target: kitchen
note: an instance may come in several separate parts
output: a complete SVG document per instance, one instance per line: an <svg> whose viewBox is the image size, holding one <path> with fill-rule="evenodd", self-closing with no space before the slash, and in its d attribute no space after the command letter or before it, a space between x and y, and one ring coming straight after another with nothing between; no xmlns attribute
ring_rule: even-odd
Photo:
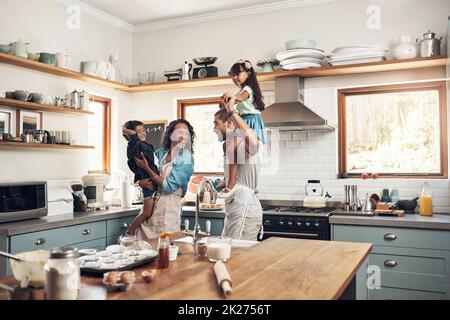
<svg viewBox="0 0 450 320"><path fill-rule="evenodd" d="M245 6L234 1L235 7L212 6L207 11L186 9L180 16L166 8L168 14L155 21L135 8L125 11L117 0L108 6L105 1L8 1L2 1L1 44L29 42L28 53L67 52L55 69L1 55L0 92L25 91L60 97L73 92L88 92L97 101L85 109L70 113L49 109L42 111L39 125L57 139L57 131L70 132L70 144L55 144L54 149L1 145L0 184L15 182L47 181L48 215L43 218L0 223L0 249L14 254L40 248L29 244L46 238L45 249L75 244L78 249L103 249L115 243L139 211L139 207L124 209L116 205L124 198L120 186L126 175L130 176L121 127L129 119L138 119L150 126L164 125L183 116L196 125L199 146L206 146L205 150L195 149L196 177L206 172L215 176L220 172L220 144L209 146L205 140L212 128L202 124L217 108L213 100L227 92L235 92L236 88L226 75L231 65L239 58L249 59L254 65L265 59L283 58L285 43L292 39L315 39L317 51L323 50L328 57L338 48L362 45L377 45L386 50L386 62L353 62L375 64L374 68L335 66L306 68L295 66L293 70L270 73L270 65L257 72L269 72L260 82L268 112L276 103L298 102L298 91L303 96L302 105L318 118L320 128L300 128L299 123L288 126L273 132L272 146L278 146L278 154L267 156L258 191L265 215L279 218L281 213L263 206L297 206L311 195L336 210L307 222L309 213L282 223L302 224L306 229L328 225L323 240L373 244L369 258L363 253L353 262L359 270L355 283L357 299L450 299L450 262L448 156L446 125L448 117L437 117L437 126L446 134L444 138L437 129L430 134L436 136L433 152L440 155L427 177L384 175L382 160L371 167L367 162L367 155L373 149L361 147L361 133L373 132L373 126L364 131L359 123L386 123L370 111L351 118L344 116L355 104L379 107L379 100L362 100L385 86L421 85L433 84L440 103L444 106L448 82L448 64L445 58L421 59L419 44L428 30L435 32L436 39L442 38L439 56L446 57L449 4L445 1L402 1L399 5L386 1L331 1L306 4L300 1L251 1ZM403 217L384 217L339 213L341 204L346 205L345 185L356 185L361 208L367 194L383 197L383 189L390 190L385 202L394 202L390 197L409 200L420 196L424 181L429 183L433 198L433 217L420 216L418 206L415 214L407 214ZM109 203L100 205L100 210L74 216L71 202L57 200L72 198L68 185L74 181L86 183L88 171L108 171L112 176L97 185L107 185L105 195ZM246 296L239 292L239 270L232 269L234 251L228 265L236 290L230 298L275 299L334 298L340 289L329 296L301 295L271 297L252 295ZM209 227L211 234L219 235L223 226L223 211L200 210L200 227L203 232ZM209 63L203 72L213 72L207 79L189 80L202 69L191 59L206 55L219 58L212 64L219 70L217 79ZM399 50L400 35L409 35L409 45L417 50L413 58L394 57L394 49ZM373 264L381 267L381 289L369 289L366 283L367 271ZM111 64L97 63L98 77L114 66L114 80L100 81L89 76L93 62L109 60ZM182 218L183 228L194 229L194 211L192 204L184 207ZM11 132L15 133L22 123L20 113L10 113ZM0 108L8 110L31 105L19 98L24 92L17 92L18 102ZM11 275L9 260L1 258L0 275ZM355 158L344 158L351 136ZM179 299L168 291L161 293L160 299ZM286 232L277 227L271 230L264 219L265 232ZM109 126L98 125L99 117L110 118ZM248 40L245 25L258 31ZM146 297L145 293L132 292L132 300ZM236 260L244 252L248 248L237 248ZM395 158L405 159L394 146ZM392 233L397 239L378 239ZM292 72L293 77L279 76L283 72ZM313 182L305 188L309 180L320 180L320 186ZM195 187L188 195L195 201ZM199 99L206 99L210 105L202 105ZM33 12L43 12L37 17L30 18ZM211 282L210 289L216 294L217 288ZM109 142L98 138L109 135ZM107 206L111 211L106 215L102 215ZM333 198L323 199L326 192ZM205 155L213 154L213 162ZM378 114L388 114L382 108ZM324 192L315 193L323 186Z"/></svg>

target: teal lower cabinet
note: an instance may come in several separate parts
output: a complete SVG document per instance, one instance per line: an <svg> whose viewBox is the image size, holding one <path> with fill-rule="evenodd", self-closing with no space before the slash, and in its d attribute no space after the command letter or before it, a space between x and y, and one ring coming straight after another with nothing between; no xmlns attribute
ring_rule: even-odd
<svg viewBox="0 0 450 320"><path fill-rule="evenodd" d="M106 239L106 244L107 246L117 244L119 244L119 239L120 235L118 234L119 235L108 236Z"/></svg>
<svg viewBox="0 0 450 320"><path fill-rule="evenodd" d="M342 225L332 225L332 240L338 241L363 242L375 244L367 260L358 272L357 279L357 299L381 300L388 299L450 299L450 240L450 231L413 229L409 228L395 228Z"/></svg>
<svg viewBox="0 0 450 320"><path fill-rule="evenodd" d="M105 250L106 244L106 239L104 238L100 238L102 239L98 239L80 243L70 245L70 246L79 249L77 250L86 249L96 249L97 251L101 251Z"/></svg>
<svg viewBox="0 0 450 320"><path fill-rule="evenodd" d="M222 233L223 228L224 224L224 219L216 218L207 218L201 217L203 218L199 218L199 224L202 231L206 231L206 221L210 220L211 224L211 231L210 231L212 236L220 236ZM195 223L195 218L193 217L182 217L182 224L181 229L184 230L184 220L187 219L189 220L189 229L193 230Z"/></svg>

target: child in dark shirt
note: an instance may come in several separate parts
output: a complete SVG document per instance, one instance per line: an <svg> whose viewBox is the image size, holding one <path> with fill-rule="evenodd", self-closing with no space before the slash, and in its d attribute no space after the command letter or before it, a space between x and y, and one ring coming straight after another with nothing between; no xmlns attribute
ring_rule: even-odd
<svg viewBox="0 0 450 320"><path fill-rule="evenodd" d="M138 121L127 121L123 127L123 135L128 142L127 152L128 166L135 175L134 181L135 183L141 180L150 178L149 177L148 173L137 165L134 159L135 157L142 158L142 153L147 160L150 167L154 172L159 173L158 169L154 161L154 146L146 142L147 134L142 122ZM155 199L157 196L157 187L155 184L152 190L142 188L143 196L143 209L139 215L134 220L127 232L130 234L134 234L136 230L144 221L149 219L152 216Z"/></svg>

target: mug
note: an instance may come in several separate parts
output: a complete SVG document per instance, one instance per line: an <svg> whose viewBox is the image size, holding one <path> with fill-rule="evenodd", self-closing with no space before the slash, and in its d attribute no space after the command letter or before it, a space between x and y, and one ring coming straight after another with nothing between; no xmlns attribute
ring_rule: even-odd
<svg viewBox="0 0 450 320"><path fill-rule="evenodd" d="M28 58L29 60L38 61L40 57L40 54L39 53L35 53L29 52L28 54Z"/></svg>
<svg viewBox="0 0 450 320"><path fill-rule="evenodd" d="M40 103L39 104L43 103L44 97L44 95L40 93L31 93L31 101L36 103Z"/></svg>
<svg viewBox="0 0 450 320"><path fill-rule="evenodd" d="M62 144L62 131L58 130L55 130L54 133L55 139L55 143L58 144Z"/></svg>
<svg viewBox="0 0 450 320"><path fill-rule="evenodd" d="M55 54L47 53L40 53L39 60L38 60L39 62L51 65L55 65L56 63L56 56Z"/></svg>
<svg viewBox="0 0 450 320"><path fill-rule="evenodd" d="M5 98L10 99L15 99L15 95L14 92L6 92L5 94Z"/></svg>
<svg viewBox="0 0 450 320"><path fill-rule="evenodd" d="M96 76L97 70L97 62L95 61L84 61L86 62L81 62L81 71L82 73L94 76Z"/></svg>
<svg viewBox="0 0 450 320"><path fill-rule="evenodd" d="M68 68L69 63L70 59L69 55L65 53L56 53L56 66L62 68Z"/></svg>
<svg viewBox="0 0 450 320"><path fill-rule="evenodd" d="M30 101L32 97L31 93L27 92L29 91L19 90L17 90L14 92L14 96L16 100L26 101Z"/></svg>

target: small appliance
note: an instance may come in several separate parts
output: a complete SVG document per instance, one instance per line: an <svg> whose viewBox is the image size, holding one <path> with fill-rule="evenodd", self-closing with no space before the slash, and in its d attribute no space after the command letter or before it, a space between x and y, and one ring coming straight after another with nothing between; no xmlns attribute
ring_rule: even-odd
<svg viewBox="0 0 450 320"><path fill-rule="evenodd" d="M193 79L199 79L213 77L217 77L218 75L218 68L214 66L208 66L210 65L214 63L215 63L218 58L216 57L203 57L199 58L194 58L193 60L196 65L202 67L197 67L193 69Z"/></svg>
<svg viewBox="0 0 450 320"><path fill-rule="evenodd" d="M72 183L71 185L72 193L74 201L73 204L74 208L74 212L83 212L87 211L87 205L88 203L87 198L83 191L83 184L81 183Z"/></svg>
<svg viewBox="0 0 450 320"><path fill-rule="evenodd" d="M84 192L87 198L87 205L89 209L94 209L109 208L111 205L109 201L104 201L104 193L106 190L106 186L110 180L110 176L106 174L89 174L82 177L82 180L85 186L84 188Z"/></svg>

